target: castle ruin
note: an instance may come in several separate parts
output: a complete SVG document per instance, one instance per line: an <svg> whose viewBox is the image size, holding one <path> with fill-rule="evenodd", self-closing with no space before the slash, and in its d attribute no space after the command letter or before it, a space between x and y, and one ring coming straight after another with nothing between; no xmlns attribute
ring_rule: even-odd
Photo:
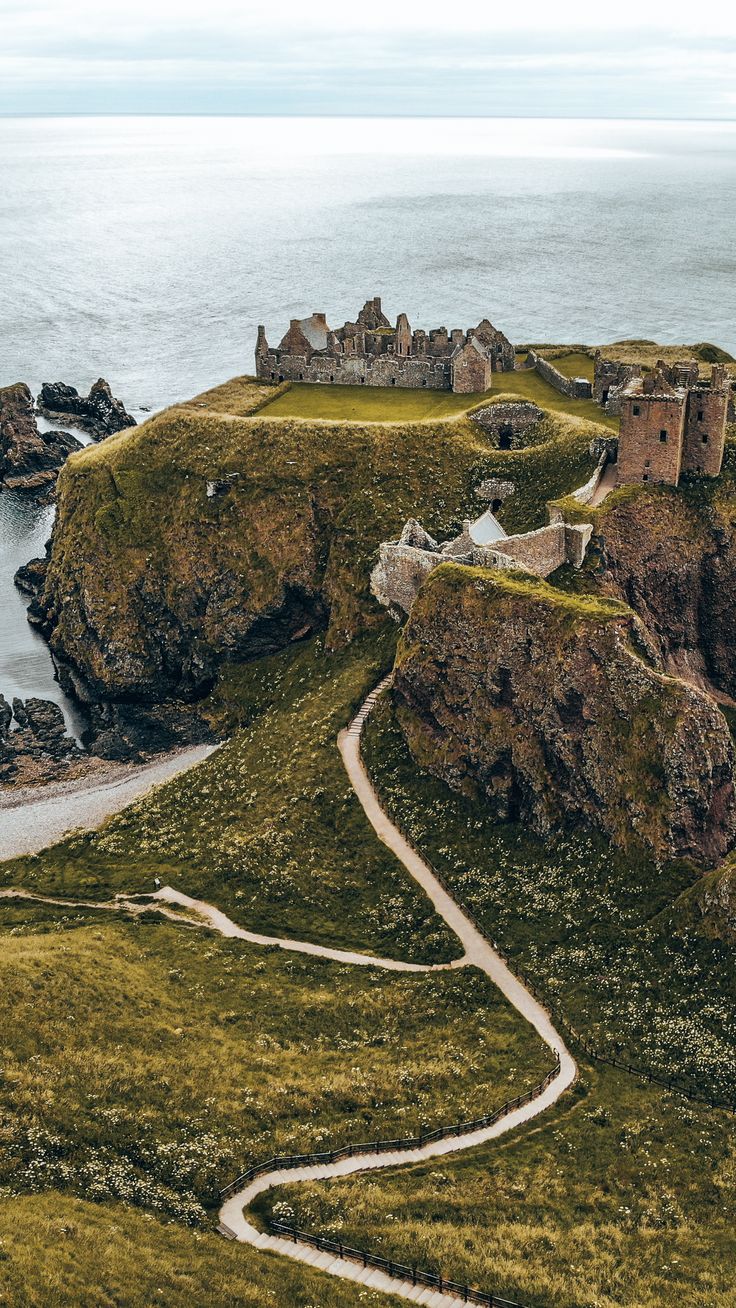
<svg viewBox="0 0 736 1308"><path fill-rule="evenodd" d="M659 362L653 372L628 378L617 397L621 418L618 446L617 483L651 482L678 485L682 473L716 477L720 473L724 452L730 388L723 364L713 365L710 380L699 380L697 364L666 364Z"/></svg>
<svg viewBox="0 0 736 1308"><path fill-rule="evenodd" d="M256 352L256 374L260 380L276 382L285 381L441 390L467 394L485 392L491 388L493 372L513 372L515 365L514 346L486 319L467 331L442 327L430 331L412 330L405 313L399 315L394 327L383 313L379 296L367 301L354 323L348 322L336 330L329 329L324 313L314 313L307 319L293 319L278 348L269 347L264 327L259 325Z"/></svg>

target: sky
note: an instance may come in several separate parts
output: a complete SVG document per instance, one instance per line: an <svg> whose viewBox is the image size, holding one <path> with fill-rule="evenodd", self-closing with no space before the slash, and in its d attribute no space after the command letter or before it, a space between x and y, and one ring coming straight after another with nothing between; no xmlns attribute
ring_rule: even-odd
<svg viewBox="0 0 736 1308"><path fill-rule="evenodd" d="M338 0L281 0L274 5L258 0L37 0L0 0L0 114L154 113L243 114L472 115L554 117L736 118L736 4L720 0L700 7L692 0L558 0L499 5L498 0Z"/></svg>

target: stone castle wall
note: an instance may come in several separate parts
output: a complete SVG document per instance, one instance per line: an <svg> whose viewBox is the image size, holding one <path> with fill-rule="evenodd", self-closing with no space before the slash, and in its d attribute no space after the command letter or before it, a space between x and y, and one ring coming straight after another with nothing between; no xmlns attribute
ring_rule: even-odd
<svg viewBox="0 0 736 1308"><path fill-rule="evenodd" d="M597 353L594 364L593 399L609 413L615 416L620 415L624 390L635 380L642 377L642 366L635 364L627 364L603 358Z"/></svg>
<svg viewBox="0 0 736 1308"><path fill-rule="evenodd" d="M577 399L592 398L592 386L590 382L581 378L569 378L563 375L551 362L540 355L534 350L530 349L527 355L527 365L536 370L538 374L556 390L567 397Z"/></svg>
<svg viewBox="0 0 736 1308"><path fill-rule="evenodd" d="M388 354L375 356L347 354L343 356L314 355L310 358L283 354L276 359L275 352L269 352L269 356L257 357L257 376L262 380L278 382L286 380L328 384L361 385L388 387L392 385L410 389L452 390L452 372L449 358L409 357Z"/></svg>
<svg viewBox="0 0 736 1308"><path fill-rule="evenodd" d="M685 396L641 396L634 394L623 398L618 451L618 468L617 479L619 484L647 481L678 485L681 469L682 445L685 417Z"/></svg>
<svg viewBox="0 0 736 1308"><path fill-rule="evenodd" d="M688 398L682 460L682 471L713 476L719 475L722 462L729 396L727 390L713 391L697 387L689 392Z"/></svg>

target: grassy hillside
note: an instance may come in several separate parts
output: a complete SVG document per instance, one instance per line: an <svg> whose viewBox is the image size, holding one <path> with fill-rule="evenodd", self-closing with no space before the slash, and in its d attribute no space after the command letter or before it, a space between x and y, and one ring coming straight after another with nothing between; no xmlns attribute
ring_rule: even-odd
<svg viewBox="0 0 736 1308"><path fill-rule="evenodd" d="M162 922L111 918L108 914L4 904L0 905L0 981L6 999L0 1024L3 1064L0 1098L3 1133L0 1184L28 1192L58 1187L98 1200L120 1199L198 1226L217 1199L217 1188L247 1165L277 1153L301 1152L354 1139L392 1137L483 1114L538 1081L552 1064L549 1052L482 974L472 969L404 975L283 953Z"/></svg>
<svg viewBox="0 0 736 1308"><path fill-rule="evenodd" d="M419 1166L325 1184L280 1188L259 1200L261 1211L287 1204L302 1227L326 1233L387 1257L412 1261L536 1308L665 1308L680 1303L696 1308L734 1308L736 1170L732 1118L695 1107L632 1082L619 1072L585 1070L578 1088L530 1130L463 1155L449 1156Z"/></svg>
<svg viewBox="0 0 736 1308"><path fill-rule="evenodd" d="M13 1196L0 1205L0 1300L13 1308L168 1308L234 1308L347 1308L349 1295L355 1305L354 1290L318 1271L229 1242L212 1233L196 1233L112 1202L104 1207L52 1191L40 1196ZM358 1290L360 1308L402 1308L406 1301L370 1290Z"/></svg>
<svg viewBox="0 0 736 1308"><path fill-rule="evenodd" d="M336 735L392 660L394 630L354 644L342 655L325 656L321 641L302 644L277 656L228 669L208 708L214 720L228 732L240 721L246 724L208 761L156 790L108 822L98 834L80 835L38 856L0 864L2 883L21 884L54 894L104 900L114 891L151 891L154 877L217 904L240 924L253 930L421 961L441 961L457 956L459 948L422 892L409 880L370 828L348 782L336 746Z"/></svg>
<svg viewBox="0 0 736 1308"><path fill-rule="evenodd" d="M680 922L679 894L703 883L686 864L658 864L641 857L617 855L604 841L583 830L539 839L521 826L496 822L486 804L457 795L414 763L387 701L370 718L366 732L366 759L381 788L383 800L484 925L547 995L553 1008L589 1038L594 1046L666 1077L680 1078L706 1095L736 1105L736 977L730 945L695 932L690 921Z"/></svg>

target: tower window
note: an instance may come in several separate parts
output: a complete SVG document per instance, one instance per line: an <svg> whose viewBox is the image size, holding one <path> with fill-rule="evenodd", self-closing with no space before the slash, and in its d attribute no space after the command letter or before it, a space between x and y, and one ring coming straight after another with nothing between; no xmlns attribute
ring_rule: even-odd
<svg viewBox="0 0 736 1308"><path fill-rule="evenodd" d="M644 472L642 480L646 483L649 479L649 474L648 472Z"/></svg>
<svg viewBox="0 0 736 1308"><path fill-rule="evenodd" d="M639 416L641 411L639 405L633 405L632 412L634 416Z"/></svg>
<svg viewBox="0 0 736 1308"><path fill-rule="evenodd" d="M703 433L701 439L703 445L704 443L704 445L708 443L708 435L707 433Z"/></svg>
<svg viewBox="0 0 736 1308"><path fill-rule="evenodd" d="M668 434L666 429L662 429L660 432L660 436L659 438L661 443L666 443L668 438Z"/></svg>
<svg viewBox="0 0 736 1308"><path fill-rule="evenodd" d="M701 423L704 419L704 412L702 409L697 411L697 420Z"/></svg>

